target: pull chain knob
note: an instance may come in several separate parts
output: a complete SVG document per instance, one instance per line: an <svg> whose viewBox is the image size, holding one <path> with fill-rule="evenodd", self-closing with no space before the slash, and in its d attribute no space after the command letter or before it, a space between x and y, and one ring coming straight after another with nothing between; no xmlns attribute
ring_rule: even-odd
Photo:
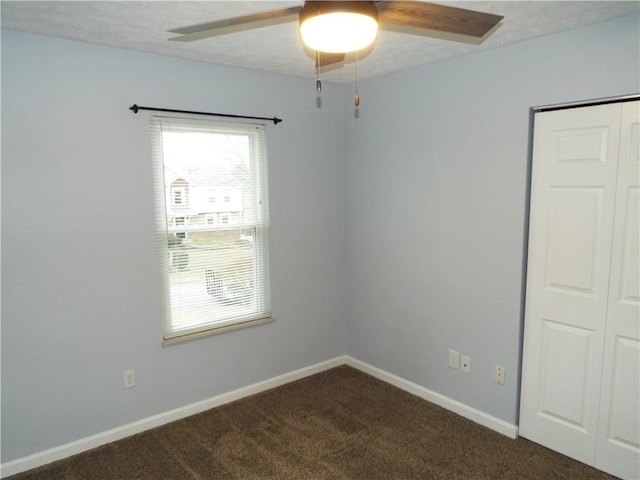
<svg viewBox="0 0 640 480"><path fill-rule="evenodd" d="M359 53L357 50L355 53L355 90L354 103L356 108L358 108L360 103L359 90L358 92L359 74Z"/></svg>

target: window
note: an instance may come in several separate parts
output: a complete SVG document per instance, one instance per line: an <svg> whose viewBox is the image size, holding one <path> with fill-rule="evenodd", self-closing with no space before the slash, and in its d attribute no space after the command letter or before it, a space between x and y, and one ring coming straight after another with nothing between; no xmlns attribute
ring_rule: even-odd
<svg viewBox="0 0 640 480"><path fill-rule="evenodd" d="M153 117L151 122L154 163L159 256L164 282L166 317L164 344L268 321L271 317L268 262L268 232L267 173L265 127L260 125L234 124L169 117ZM215 191L224 191L225 212L221 213L211 199ZM212 221L218 215L220 222Z"/></svg>
<svg viewBox="0 0 640 480"><path fill-rule="evenodd" d="M172 201L174 206L185 206L188 202L186 198L186 187L179 187L175 185L171 187L172 197ZM178 183L177 181L173 183ZM179 183L184 183L183 181Z"/></svg>

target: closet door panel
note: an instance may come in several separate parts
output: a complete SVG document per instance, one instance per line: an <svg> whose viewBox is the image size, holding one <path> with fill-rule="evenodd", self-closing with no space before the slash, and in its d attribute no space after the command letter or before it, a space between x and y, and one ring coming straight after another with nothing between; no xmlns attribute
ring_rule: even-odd
<svg viewBox="0 0 640 480"><path fill-rule="evenodd" d="M639 147L640 133L640 102L631 102L623 105L615 217L615 223L612 247L611 273L603 365L602 393L600 403L600 419L595 466L623 478L640 478L640 258L640 151Z"/></svg>
<svg viewBox="0 0 640 480"><path fill-rule="evenodd" d="M595 107L538 113L535 119L529 245L520 421L520 435L589 464L594 462L600 398L612 237L616 192L619 130L621 105L611 104Z"/></svg>
<svg viewBox="0 0 640 480"><path fill-rule="evenodd" d="M575 430L580 434L588 432L591 410L589 404L589 396L595 380L588 367L593 363L594 341L594 330L574 327L563 323L544 320L540 372L540 381L545 386L540 397L539 414L548 421L559 425L571 431Z"/></svg>
<svg viewBox="0 0 640 480"><path fill-rule="evenodd" d="M546 248L548 252L545 269L545 288L598 297L597 272L599 265L598 251L601 243L602 215L604 192L600 187L565 187L552 187L549 192L550 196L549 229Z"/></svg>

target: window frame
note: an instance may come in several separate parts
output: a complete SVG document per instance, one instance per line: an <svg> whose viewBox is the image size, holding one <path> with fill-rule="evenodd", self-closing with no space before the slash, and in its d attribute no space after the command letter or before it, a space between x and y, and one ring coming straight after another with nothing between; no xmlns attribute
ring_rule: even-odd
<svg viewBox="0 0 640 480"><path fill-rule="evenodd" d="M150 115L151 144L154 175L155 214L156 222L157 246L162 285L164 325L162 344L166 345L247 327L272 321L270 283L269 255L268 162L266 147L266 128L265 124L227 122L180 116ZM219 231L233 229L251 232L252 273L255 282L251 288L251 294L257 308L250 314L211 319L188 327L177 327L172 320L170 269L171 269L170 250L167 239L178 225L168 225L167 209L177 206L174 202L174 190L167 197L167 188L171 188L165 182L165 163L163 155L163 142L162 133L164 128L171 130L170 125L180 125L180 129L188 129L191 124L196 132L228 133L235 135L247 135L250 146L249 186L252 199L256 200L258 204L256 218L253 222L238 224L216 222L210 224L205 220L201 226L202 231ZM182 201L190 196L186 191L181 193ZM185 230L194 231L193 227L185 225ZM207 211L205 215L214 214ZM205 279L204 287L208 289Z"/></svg>

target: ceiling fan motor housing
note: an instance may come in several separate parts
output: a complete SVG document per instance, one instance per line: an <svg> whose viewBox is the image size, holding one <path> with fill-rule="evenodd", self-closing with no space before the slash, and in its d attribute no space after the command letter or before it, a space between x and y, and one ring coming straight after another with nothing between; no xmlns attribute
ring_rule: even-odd
<svg viewBox="0 0 640 480"><path fill-rule="evenodd" d="M357 13L369 16L378 22L378 10L373 1L305 1L304 5L299 14L300 24L309 17L330 13L340 12Z"/></svg>

